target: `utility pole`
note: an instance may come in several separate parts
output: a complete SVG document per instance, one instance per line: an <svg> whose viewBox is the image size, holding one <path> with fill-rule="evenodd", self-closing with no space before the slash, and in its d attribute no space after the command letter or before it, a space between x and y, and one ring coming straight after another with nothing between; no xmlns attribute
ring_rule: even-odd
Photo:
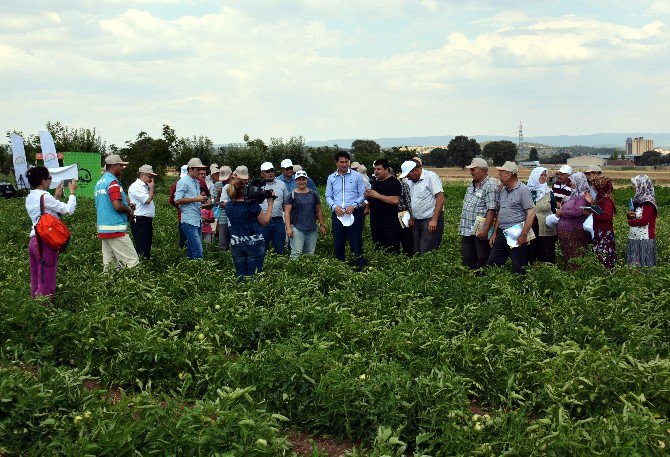
<svg viewBox="0 0 670 457"><path fill-rule="evenodd" d="M520 120L519 128L518 133L519 131L518 148L518 154L519 158L520 158L524 157L524 148L523 135L522 124Z"/></svg>

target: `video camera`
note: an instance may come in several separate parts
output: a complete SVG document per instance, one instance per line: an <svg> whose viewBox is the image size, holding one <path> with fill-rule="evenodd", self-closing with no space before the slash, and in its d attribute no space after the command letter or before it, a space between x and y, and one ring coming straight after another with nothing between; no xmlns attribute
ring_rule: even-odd
<svg viewBox="0 0 670 457"><path fill-rule="evenodd" d="M256 178L248 182L244 189L244 201L248 203L262 203L266 199L271 199L276 198L272 190L263 189L263 185L265 184L265 181L259 178Z"/></svg>

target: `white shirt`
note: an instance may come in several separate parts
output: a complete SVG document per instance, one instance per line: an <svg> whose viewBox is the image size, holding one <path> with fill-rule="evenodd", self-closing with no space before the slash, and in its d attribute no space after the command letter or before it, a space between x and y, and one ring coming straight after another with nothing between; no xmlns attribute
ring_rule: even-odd
<svg viewBox="0 0 670 457"><path fill-rule="evenodd" d="M69 196L67 204L55 199L49 192L42 190L32 189L26 199L25 205L28 215L32 222L32 227L30 236L35 236L35 232L34 228L41 215L40 203L41 197L44 193L45 212L57 217L61 214L66 214L70 215L74 213L76 206L76 198L73 194Z"/></svg>
<svg viewBox="0 0 670 457"><path fill-rule="evenodd" d="M271 217L278 217L283 216L283 206L285 202L288 197L287 189L285 183L279 180L275 179L271 182L265 182L263 188L266 190L274 190L277 197L273 205ZM261 204L261 208L263 211L267 211L268 203L266 198Z"/></svg>
<svg viewBox="0 0 670 457"><path fill-rule="evenodd" d="M155 204L153 198L149 204L145 203L149 198L149 186L138 178L135 182L130 185L128 189L128 196L131 202L136 205L136 209L134 211L134 216L142 216L151 218L155 217Z"/></svg>
<svg viewBox="0 0 670 457"><path fill-rule="evenodd" d="M415 182L409 179L407 181L410 191L411 204L413 217L416 219L428 219L432 218L434 214L437 194L443 192L442 182L437 174L431 171L423 169L420 178Z"/></svg>

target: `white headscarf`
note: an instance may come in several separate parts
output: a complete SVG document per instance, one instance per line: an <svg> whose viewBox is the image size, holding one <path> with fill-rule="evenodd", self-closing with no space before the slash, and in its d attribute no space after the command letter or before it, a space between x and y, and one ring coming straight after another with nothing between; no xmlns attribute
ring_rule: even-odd
<svg viewBox="0 0 670 457"><path fill-rule="evenodd" d="M571 199L573 197L578 197L582 195L590 189L586 175L582 172L577 172L570 175L571 189L571 195L563 198L564 203Z"/></svg>
<svg viewBox="0 0 670 457"><path fill-rule="evenodd" d="M541 184L540 179L541 175L545 172L547 172L547 168L541 167L535 167L530 174L527 184L530 190L535 193L535 200L536 202L543 198L550 190L546 182Z"/></svg>

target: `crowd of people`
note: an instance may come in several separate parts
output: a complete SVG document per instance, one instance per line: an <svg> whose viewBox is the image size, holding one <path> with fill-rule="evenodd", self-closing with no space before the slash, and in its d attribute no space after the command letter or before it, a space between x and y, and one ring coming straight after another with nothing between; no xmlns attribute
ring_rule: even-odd
<svg viewBox="0 0 670 457"><path fill-rule="evenodd" d="M576 174L565 164L550 181L548 168L536 167L525 184L518 177L518 164L509 161L497 168L498 178L490 177L487 161L476 157L467 168L473 180L467 185L459 225L462 264L475 271L489 265L502 266L510 259L514 273L522 273L526 266L535 262L555 263L557 243L568 268L577 268L574 260L591 249L606 268L614 268L617 259L613 222L616 211L612 182L596 165ZM177 210L179 245L190 260L203 258L203 243L217 242L221 250L230 250L237 275L241 280L262 271L265 255L271 250L282 255L289 246L291 259L314 254L318 236L326 234L321 198L308 173L289 159L281 160L279 175L270 161L260 165L263 197L254 199L244 196L251 176L247 167L205 166L199 158L192 158L180 171L180 179L170 187L169 201ZM352 163L348 151L338 151L334 157L336 170L327 178L324 198L330 212L335 257L345 262L347 240L358 270L366 266L363 244L363 229L368 218L374 248L393 254L422 255L440 247L444 230L444 189L438 174L424 168L419 157L404 162L396 174L386 159L375 160L372 180L363 164ZM156 174L150 164L139 168L136 181L125 192L119 180L128 164L115 154L105 157L105 171L95 186L98 237L101 241L104 268L134 267L142 258L151 259ZM32 296L54 297L58 252L36 239L34 227L42 214L72 214L76 207L76 179L68 184L70 195L66 204L61 201L63 182L57 187L53 197L48 191L52 180L47 167L32 167L27 174L31 189L25 204L33 225L29 246ZM656 264L655 226L657 211L653 184L647 175L637 175L631 181L635 192L626 214L629 230L626 260L629 265L649 267ZM134 242L128 234L129 226Z"/></svg>

